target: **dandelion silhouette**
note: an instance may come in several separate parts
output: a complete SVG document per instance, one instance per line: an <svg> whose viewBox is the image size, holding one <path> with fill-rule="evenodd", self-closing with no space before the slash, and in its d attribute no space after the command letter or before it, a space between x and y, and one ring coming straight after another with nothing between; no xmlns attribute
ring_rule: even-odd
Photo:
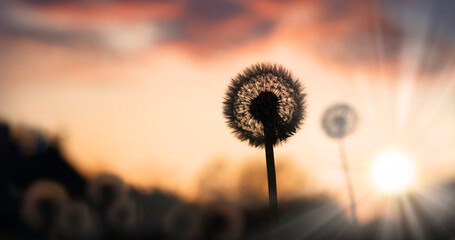
<svg viewBox="0 0 455 240"><path fill-rule="evenodd" d="M123 180L116 176L111 174L101 174L89 182L87 189L88 196L90 200L104 211L115 201L122 198L126 197L128 194L128 189L126 185Z"/></svg>
<svg viewBox="0 0 455 240"><path fill-rule="evenodd" d="M58 183L50 180L39 180L32 184L26 191L24 197L22 209L22 216L25 223L33 229L44 232L49 231L50 227L53 225L62 209L67 203L69 201L69 197L64 187Z"/></svg>
<svg viewBox="0 0 455 240"><path fill-rule="evenodd" d="M358 224L356 214L355 198L353 186L350 177L349 168L346 156L344 142L344 138L355 130L358 120L357 115L353 108L346 104L342 103L331 106L331 107L326 110L323 116L322 121L322 126L328 136L338 140L340 157L346 181L348 193L350 198L351 215L353 223L357 226Z"/></svg>
<svg viewBox="0 0 455 240"><path fill-rule="evenodd" d="M354 131L357 123L357 115L353 109L349 105L345 104L336 104L325 111L322 121L322 125L327 135L332 138L337 139L343 139L347 135Z"/></svg>
<svg viewBox="0 0 455 240"><path fill-rule="evenodd" d="M58 216L58 220L55 225L51 234L51 239L66 240L92 240L97 239L97 231L98 227L95 221L93 212L90 209L85 203L77 201L71 203L66 205Z"/></svg>
<svg viewBox="0 0 455 240"><path fill-rule="evenodd" d="M183 240L193 240L200 239L202 234L201 217L201 211L199 207L193 204L177 204L170 209L166 214L163 220L163 226L166 233L170 239Z"/></svg>
<svg viewBox="0 0 455 240"><path fill-rule="evenodd" d="M136 204L134 200L130 198L126 197L125 198L119 199L112 203L107 212L107 221L110 226L115 232L120 233L134 233L138 226L138 213Z"/></svg>
<svg viewBox="0 0 455 240"><path fill-rule="evenodd" d="M233 130L233 134L242 141L247 141L252 147L264 147L266 154L267 170L269 194L269 204L272 221L277 227L278 221L277 194L274 158L273 153L273 146L283 142L296 133L302 123L304 117L305 95L299 82L292 75L289 71L280 65L274 64L262 63L251 66L233 78L225 97L224 106L224 115L227 119L228 126Z"/></svg>
<svg viewBox="0 0 455 240"><path fill-rule="evenodd" d="M243 217L240 211L234 207L228 204L220 202L207 204L202 213L202 219L203 239L224 240L235 240L240 239L243 231Z"/></svg>

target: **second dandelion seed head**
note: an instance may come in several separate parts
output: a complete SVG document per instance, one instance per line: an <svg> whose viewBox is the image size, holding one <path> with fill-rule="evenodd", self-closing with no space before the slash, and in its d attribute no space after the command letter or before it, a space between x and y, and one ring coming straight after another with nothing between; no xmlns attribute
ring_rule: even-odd
<svg viewBox="0 0 455 240"><path fill-rule="evenodd" d="M357 114L353 108L347 104L343 103L339 103L332 106L327 109L324 113L322 120L322 126L327 135L332 138L337 139L341 139L355 130L358 120Z"/></svg>

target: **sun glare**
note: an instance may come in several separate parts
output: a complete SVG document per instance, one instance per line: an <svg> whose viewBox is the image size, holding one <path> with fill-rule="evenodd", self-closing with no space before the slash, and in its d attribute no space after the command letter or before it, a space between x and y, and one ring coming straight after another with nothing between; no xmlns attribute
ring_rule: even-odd
<svg viewBox="0 0 455 240"><path fill-rule="evenodd" d="M407 190L413 183L415 176L415 169L414 165L409 156L405 153L401 151L397 150L388 150L378 154L374 159L371 168L371 177L374 185L381 191L385 193L398 193Z"/></svg>

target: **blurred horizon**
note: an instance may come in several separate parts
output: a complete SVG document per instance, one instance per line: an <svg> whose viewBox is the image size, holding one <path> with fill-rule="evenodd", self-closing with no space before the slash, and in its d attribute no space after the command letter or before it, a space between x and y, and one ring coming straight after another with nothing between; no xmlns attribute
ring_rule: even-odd
<svg viewBox="0 0 455 240"><path fill-rule="evenodd" d="M454 72L455 32L451 26L455 4L449 0L407 0L391 1L335 0L313 1L238 0L144 1L9 0L0 2L0 118L15 126L25 126L42 131L51 138L60 138L65 154L74 168L84 176L91 177L103 172L115 173L131 184L145 188L159 187L178 192L191 198L197 194L198 181L212 162L220 161L229 166L225 178L237 177L242 166L255 159L263 159L263 149L254 149L236 139L230 132L222 115L222 102L230 80L249 65L261 62L276 62L288 68L302 83L308 96L307 116L301 129L287 142L276 148L276 163L290 161L304 178L303 189L293 185L289 187L302 194L330 193L342 202L347 202L338 155L338 144L323 133L320 121L326 108L336 103L348 103L359 113L359 125L355 132L344 140L355 186L361 197L375 191L369 175L372 160L377 154L389 149L400 149L411 156L417 168L417 190L455 179L455 152L450 151L455 141L455 87Z"/></svg>

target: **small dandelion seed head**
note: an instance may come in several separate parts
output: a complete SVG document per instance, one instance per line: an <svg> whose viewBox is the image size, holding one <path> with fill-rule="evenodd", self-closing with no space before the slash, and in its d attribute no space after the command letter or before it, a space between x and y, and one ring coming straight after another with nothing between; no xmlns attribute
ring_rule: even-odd
<svg viewBox="0 0 455 240"><path fill-rule="evenodd" d="M219 202L208 204L203 210L202 216L203 234L203 239L227 240L231 240L240 239L244 228L244 221L243 216L239 210L233 206L226 203Z"/></svg>
<svg viewBox="0 0 455 240"><path fill-rule="evenodd" d="M88 205L83 202L76 201L68 204L64 207L58 217L58 220L52 230L50 236L54 239L77 240L89 240L96 239L98 227L95 220L94 215L88 206Z"/></svg>
<svg viewBox="0 0 455 240"><path fill-rule="evenodd" d="M87 194L91 201L100 207L105 208L109 207L115 200L122 198L128 195L128 189L126 185L123 180L116 176L111 174L101 174L89 182L87 189Z"/></svg>
<svg viewBox="0 0 455 240"><path fill-rule="evenodd" d="M69 200L69 197L64 187L55 181L47 180L38 180L29 187L27 189L25 193L22 208L22 216L25 223L30 227L36 230L45 231L53 224L61 210L66 205Z"/></svg>
<svg viewBox="0 0 455 240"><path fill-rule="evenodd" d="M164 230L170 239L192 240L201 238L201 233L202 229L201 222L201 211L199 206L192 204L177 204L170 209L166 214L163 220L163 224Z"/></svg>
<svg viewBox="0 0 455 240"><path fill-rule="evenodd" d="M341 139L355 130L358 120L357 114L354 109L347 104L342 103L331 106L327 109L324 114L322 120L322 126L327 135L332 138L337 139Z"/></svg>
<svg viewBox="0 0 455 240"><path fill-rule="evenodd" d="M117 200L110 206L107 212L107 221L110 226L118 231L125 232L132 232L137 226L137 209L136 204L133 199L126 197Z"/></svg>
<svg viewBox="0 0 455 240"><path fill-rule="evenodd" d="M302 91L302 87L298 80L286 69L280 65L264 63L260 63L249 67L233 78L225 96L223 113L227 120L227 124L232 130L234 135L242 141L246 141L251 145L255 147L263 147L266 141L270 141L274 145L285 141L297 131L302 123L305 115L305 95Z"/></svg>

